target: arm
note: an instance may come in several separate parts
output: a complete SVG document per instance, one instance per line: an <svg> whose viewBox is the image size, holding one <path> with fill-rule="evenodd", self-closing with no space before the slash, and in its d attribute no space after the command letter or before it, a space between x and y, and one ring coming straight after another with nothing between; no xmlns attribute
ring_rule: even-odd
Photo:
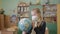
<svg viewBox="0 0 60 34"><path fill-rule="evenodd" d="M41 25L38 27L37 27L34 29L37 34L40 34L38 33L43 34L45 33L46 23L47 22L42 21Z"/></svg>
<svg viewBox="0 0 60 34"><path fill-rule="evenodd" d="M44 34L45 34L46 24L46 22L42 22L45 24L42 24L42 31L40 31Z"/></svg>

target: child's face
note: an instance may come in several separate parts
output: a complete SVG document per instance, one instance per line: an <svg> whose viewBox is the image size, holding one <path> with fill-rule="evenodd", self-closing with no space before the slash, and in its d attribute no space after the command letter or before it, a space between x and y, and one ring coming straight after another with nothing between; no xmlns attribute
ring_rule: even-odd
<svg viewBox="0 0 60 34"><path fill-rule="evenodd" d="M36 23L38 19L38 17L36 11L37 10L33 10L31 13L32 17L32 24L33 28L36 27L37 27L37 23Z"/></svg>

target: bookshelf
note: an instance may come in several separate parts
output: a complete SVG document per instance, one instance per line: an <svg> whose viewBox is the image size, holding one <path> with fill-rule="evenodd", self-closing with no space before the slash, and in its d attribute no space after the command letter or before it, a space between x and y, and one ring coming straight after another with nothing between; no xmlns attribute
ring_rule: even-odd
<svg viewBox="0 0 60 34"><path fill-rule="evenodd" d="M55 21L57 18L56 19L57 15L57 5L55 4L45 4L47 5L43 5L43 16L46 21L51 22Z"/></svg>
<svg viewBox="0 0 60 34"><path fill-rule="evenodd" d="M22 2L18 4L17 8L19 20L22 18L29 18L29 4L25 3L26 2Z"/></svg>

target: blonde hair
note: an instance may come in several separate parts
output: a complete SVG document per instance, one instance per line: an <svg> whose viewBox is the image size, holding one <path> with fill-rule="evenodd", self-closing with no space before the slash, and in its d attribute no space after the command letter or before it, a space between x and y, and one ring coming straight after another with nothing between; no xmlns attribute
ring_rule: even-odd
<svg viewBox="0 0 60 34"><path fill-rule="evenodd" d="M40 9L39 8L35 8L32 10L35 10L36 13L39 18L42 18L41 15ZM33 12L34 12L35 11L33 11Z"/></svg>
<svg viewBox="0 0 60 34"><path fill-rule="evenodd" d="M36 8L32 9L36 11L36 13L40 13L40 9L38 8Z"/></svg>

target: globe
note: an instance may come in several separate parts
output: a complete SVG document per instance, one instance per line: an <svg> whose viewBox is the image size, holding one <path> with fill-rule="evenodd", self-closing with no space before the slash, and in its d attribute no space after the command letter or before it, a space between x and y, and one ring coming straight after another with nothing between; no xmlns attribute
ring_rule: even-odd
<svg viewBox="0 0 60 34"><path fill-rule="evenodd" d="M31 19L30 21L28 18L24 18L20 20L18 24L18 26L21 31L25 31L28 32L32 27Z"/></svg>

